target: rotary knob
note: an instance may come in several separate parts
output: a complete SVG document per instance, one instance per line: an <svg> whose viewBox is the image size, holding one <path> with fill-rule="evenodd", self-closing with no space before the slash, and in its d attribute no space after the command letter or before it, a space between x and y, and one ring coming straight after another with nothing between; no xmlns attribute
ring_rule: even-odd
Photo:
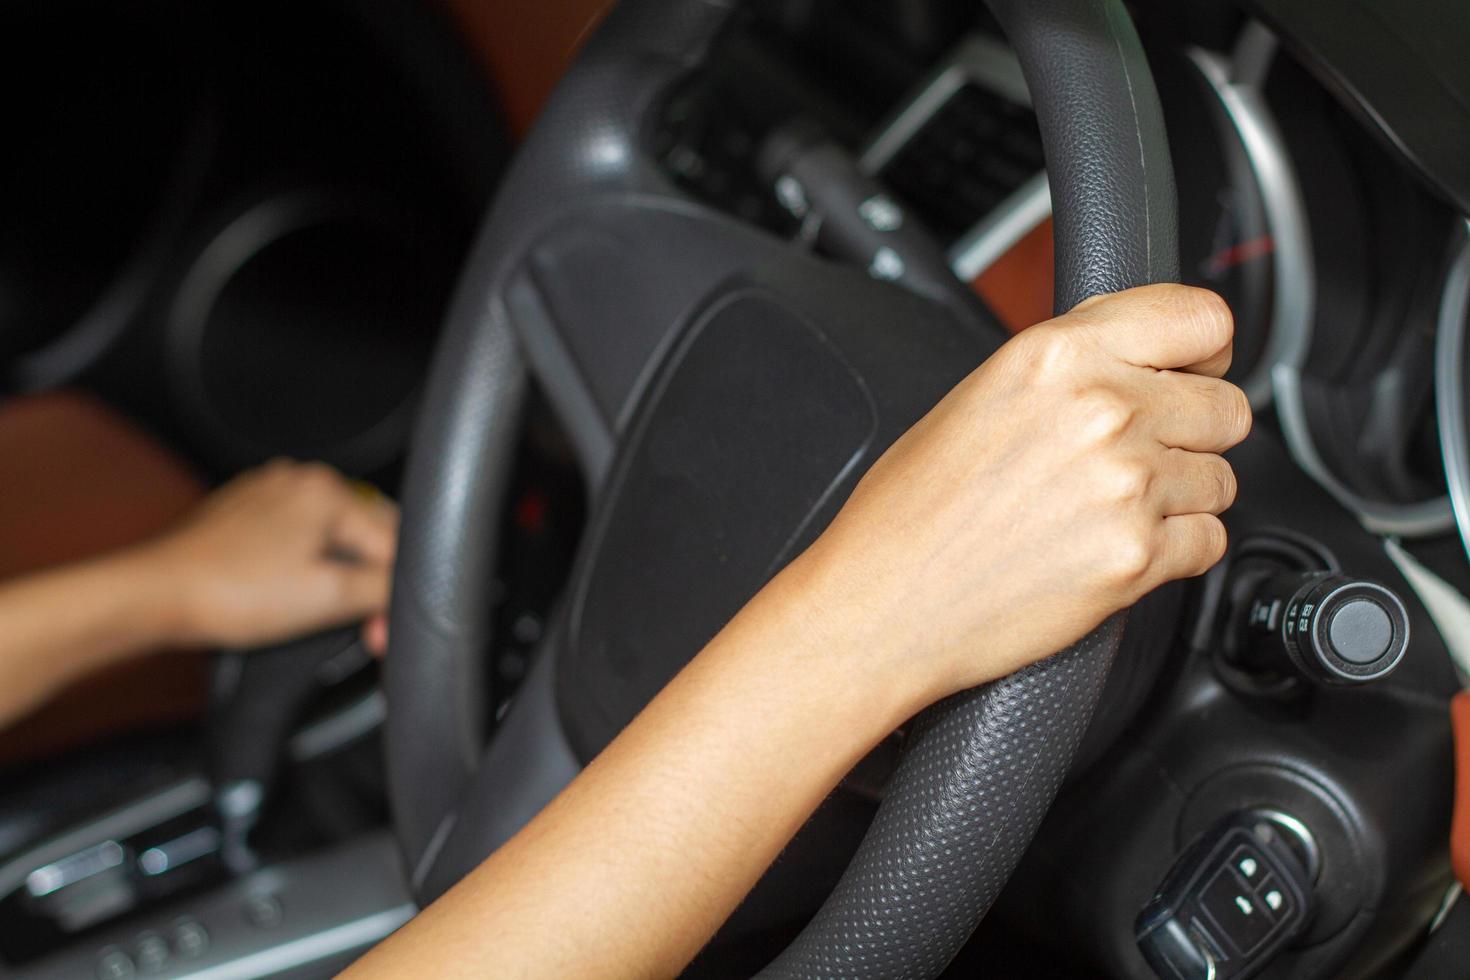
<svg viewBox="0 0 1470 980"><path fill-rule="evenodd" d="M1250 605L1249 625L1269 654L1284 655L1294 668L1308 679L1327 684L1358 684L1380 679L1396 668L1407 650L1409 627L1407 612L1401 600L1392 591L1377 583L1336 573L1315 572L1273 575L1257 592Z"/></svg>

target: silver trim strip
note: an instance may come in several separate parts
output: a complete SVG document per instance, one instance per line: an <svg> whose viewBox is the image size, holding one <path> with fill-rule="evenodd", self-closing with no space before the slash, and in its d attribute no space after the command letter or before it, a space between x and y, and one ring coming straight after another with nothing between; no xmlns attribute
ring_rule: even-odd
<svg viewBox="0 0 1470 980"><path fill-rule="evenodd" d="M1448 274L1439 310L1435 354L1435 398L1442 453L1452 511L1463 544L1470 558L1470 434L1467 430L1466 401L1464 388L1465 336L1470 315L1470 221L1466 221L1459 252Z"/></svg>
<svg viewBox="0 0 1470 980"><path fill-rule="evenodd" d="M123 864L126 854L122 846L114 840L109 839L39 868L29 873L26 878L26 890L32 898L41 898L117 868Z"/></svg>
<svg viewBox="0 0 1470 980"><path fill-rule="evenodd" d="M288 755L297 762L307 761L321 757L371 733L382 725L386 718L386 698L381 689L375 688L358 700L296 732L288 741Z"/></svg>
<svg viewBox="0 0 1470 980"><path fill-rule="evenodd" d="M1300 373L1281 365L1272 375L1279 420L1291 454L1301 468L1348 510L1352 511L1366 530L1379 534L1420 537L1441 533L1453 526L1453 516L1446 496L1415 504L1397 505L1366 500L1338 481L1318 454L1309 437L1304 435L1308 427L1300 387Z"/></svg>
<svg viewBox="0 0 1470 980"><path fill-rule="evenodd" d="M219 851L222 839L219 831L214 826L203 826L170 841L164 842L147 849L138 856L137 866L146 877L159 875Z"/></svg>
<svg viewBox="0 0 1470 980"><path fill-rule="evenodd" d="M860 155L859 164L862 170L871 175L878 173L897 153L966 82L972 81L1021 105L1030 106L1031 100L1019 62L1013 52L1003 43L983 35L971 35L960 42L947 59L879 130Z"/></svg>
<svg viewBox="0 0 1470 980"><path fill-rule="evenodd" d="M951 269L961 281L969 282L982 273L1052 214L1052 204L1047 176L1043 171L1036 174L981 219L952 246L949 255Z"/></svg>
<svg viewBox="0 0 1470 980"><path fill-rule="evenodd" d="M178 980L248 980L272 976L375 944L409 921L417 911L413 904L404 904L293 941L246 956L234 961L197 971L181 974Z"/></svg>
<svg viewBox="0 0 1470 980"><path fill-rule="evenodd" d="M210 798L210 786L203 778L192 777L169 786L143 799L76 827L23 852L0 869L0 896L7 895L21 886L30 872L105 840L120 840L206 804Z"/></svg>
<svg viewBox="0 0 1470 980"><path fill-rule="evenodd" d="M1437 932L1463 895L1463 888L1457 880L1450 885L1442 899L1440 906L1431 922L1429 929L1430 934Z"/></svg>

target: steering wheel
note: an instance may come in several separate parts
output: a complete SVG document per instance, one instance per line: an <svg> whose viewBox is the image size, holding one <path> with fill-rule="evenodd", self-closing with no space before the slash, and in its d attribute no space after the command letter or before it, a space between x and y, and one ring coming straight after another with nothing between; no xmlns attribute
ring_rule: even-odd
<svg viewBox="0 0 1470 980"><path fill-rule="evenodd" d="M876 456L998 344L936 303L815 257L695 201L666 178L648 144L655 118L741 7L733 0L622 0L564 79L517 157L472 253L440 343L410 456L387 661L387 751L393 819L418 898L432 900L532 816L780 566L814 538ZM931 707L912 727L882 803L845 874L800 937L766 970L770 976L932 977L945 967L995 900L1054 798L1097 702L1123 628L1118 615L1068 650L1012 676ZM1121 0L989 0L1024 69L1041 126L1054 206L1058 311L1094 294L1177 278L1175 194L1162 114L1145 56ZM484 675L497 530L529 374L534 374L567 429L591 489L592 515L561 612L510 712L486 747L487 692Z"/></svg>

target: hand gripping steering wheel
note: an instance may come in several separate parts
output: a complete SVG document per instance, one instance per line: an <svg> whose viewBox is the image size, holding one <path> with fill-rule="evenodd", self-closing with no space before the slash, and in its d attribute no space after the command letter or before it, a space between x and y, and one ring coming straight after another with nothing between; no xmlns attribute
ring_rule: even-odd
<svg viewBox="0 0 1470 980"><path fill-rule="evenodd" d="M872 459L995 346L934 303L811 256L697 202L671 184L647 146L655 118L741 7L735 0L621 0L560 85L515 161L468 262L440 344L410 457L387 662L388 761L393 819L420 900L440 894L534 813L769 576L819 531ZM1047 661L929 708L914 725L879 810L841 881L798 939L766 969L769 976L933 977L953 958L1001 890L1055 796L1098 699L1123 628L1121 615ZM989 0L1021 62L1039 118L1053 197L1058 311L1094 294L1177 278L1174 180L1159 102L1142 48L1121 0ZM591 487L592 515L565 604L515 705L486 748L488 615L498 527L526 384L533 373L566 427Z"/></svg>

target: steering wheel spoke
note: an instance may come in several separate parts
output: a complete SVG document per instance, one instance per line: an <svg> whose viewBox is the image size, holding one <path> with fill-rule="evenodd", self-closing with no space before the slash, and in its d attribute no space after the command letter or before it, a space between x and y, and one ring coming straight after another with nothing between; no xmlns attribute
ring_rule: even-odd
<svg viewBox="0 0 1470 980"><path fill-rule="evenodd" d="M569 434L590 485L600 485L651 372L676 334L682 317L736 270L784 261L791 253L788 244L694 203L663 196L618 196L596 199L558 220L525 251L524 260L509 273L502 295L527 359Z"/></svg>

